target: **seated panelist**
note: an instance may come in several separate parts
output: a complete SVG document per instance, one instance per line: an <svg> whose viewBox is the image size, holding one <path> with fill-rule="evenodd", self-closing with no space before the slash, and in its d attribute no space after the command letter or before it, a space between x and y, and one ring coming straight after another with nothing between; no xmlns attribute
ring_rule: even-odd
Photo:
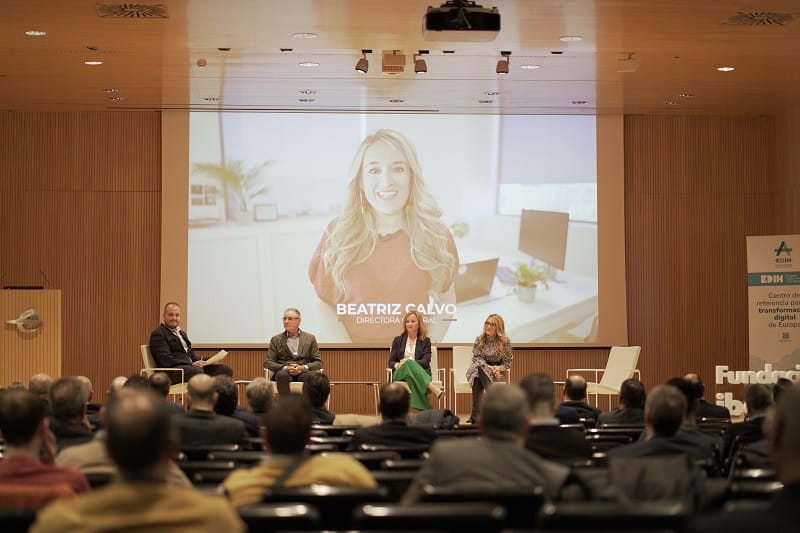
<svg viewBox="0 0 800 533"><path fill-rule="evenodd" d="M400 381L407 384L411 392L411 408L418 410L428 410L432 408L428 393L433 392L438 397L441 393L440 388L432 384L430 363L432 350L430 339L427 335L427 328L422 315L418 310L407 312L403 319L403 334L394 338L390 352L388 366L393 372L393 381Z"/></svg>
<svg viewBox="0 0 800 533"><path fill-rule="evenodd" d="M300 331L301 315L298 309L289 308L284 311L283 320L284 331L272 337L270 341L267 357L264 363L264 368L272 372L280 396L290 393L290 381L304 381L309 372L319 371L323 366L315 336L307 331Z"/></svg>

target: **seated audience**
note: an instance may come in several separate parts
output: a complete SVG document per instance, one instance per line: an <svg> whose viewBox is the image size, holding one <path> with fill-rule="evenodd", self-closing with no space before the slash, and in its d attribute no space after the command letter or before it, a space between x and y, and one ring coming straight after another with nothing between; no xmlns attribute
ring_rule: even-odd
<svg viewBox="0 0 800 533"><path fill-rule="evenodd" d="M174 415L174 425L180 438L180 447L186 447L206 445L239 443L246 438L245 426L242 421L216 414L214 408L218 395L216 388L215 378L205 374L197 374L188 381L188 388L189 409L186 413Z"/></svg>
<svg viewBox="0 0 800 533"><path fill-rule="evenodd" d="M178 451L171 425L172 418L162 399L154 391L128 389L121 392L109 401L106 413L106 446L109 455L116 464L122 479L86 495L54 503L40 512L30 532L37 533L85 531L224 531L245 532L244 524L225 499L186 487L165 484L171 457Z"/></svg>
<svg viewBox="0 0 800 533"><path fill-rule="evenodd" d="M253 414L261 417L269 411L274 403L275 393L272 384L264 377L257 377L250 382L246 387L246 396L247 402Z"/></svg>
<svg viewBox="0 0 800 533"><path fill-rule="evenodd" d="M89 396L86 405L86 418L91 428L94 430L99 427L99 417L100 403L92 403L93 395L93 386L91 381L88 377L78 375L77 379L81 381L88 390Z"/></svg>
<svg viewBox="0 0 800 533"><path fill-rule="evenodd" d="M171 385L171 381L168 375L164 372L158 371L160 372L154 372L148 379L150 387L158 393L165 401L168 408L172 414L177 414L184 413L185 409L183 405L168 399Z"/></svg>
<svg viewBox="0 0 800 533"><path fill-rule="evenodd" d="M46 404L39 397L22 388L0 391L0 429L4 442L4 458L0 462L0 485L47 486L61 484L69 486L74 493L84 492L91 489L84 475L78 469L54 466L53 459L56 453L55 438L49 429L46 414Z"/></svg>
<svg viewBox="0 0 800 533"><path fill-rule="evenodd" d="M430 445L437 437L436 431L429 427L410 425L407 420L411 405L411 394L408 388L398 381L382 385L379 395L379 408L382 419L380 424L356 429L348 446L347 450L358 450L362 444L369 444L399 446L406 445Z"/></svg>
<svg viewBox="0 0 800 533"><path fill-rule="evenodd" d="M773 403L777 404L779 398L783 391L793 386L794 382L788 378L782 377L777 379L772 389L773 395Z"/></svg>
<svg viewBox="0 0 800 533"><path fill-rule="evenodd" d="M322 373L313 373L305 378L303 389L303 393L310 401L313 409L312 422L314 424L328 425L333 424L336 415L327 409L326 406L330 393L330 382L328 377Z"/></svg>
<svg viewBox="0 0 800 533"><path fill-rule="evenodd" d="M574 375L569 377L565 383L564 388L563 400L560 406L574 408L577 412L579 418L586 419L596 420L601 412L600 410L586 403L587 395L587 382L582 376Z"/></svg>
<svg viewBox="0 0 800 533"><path fill-rule="evenodd" d="M747 416L743 422L731 424L725 436L724 455L728 459L734 452L734 442L738 440L742 443L752 443L760 440L764 437L763 424L766 417L773 404L773 398L772 391L764 384L750 384L745 388L744 397Z"/></svg>
<svg viewBox="0 0 800 533"><path fill-rule="evenodd" d="M644 386L638 379L630 378L622 382L620 393L620 407L610 412L604 412L599 415L597 421L597 427L601 427L605 424L644 425L644 405L646 397Z"/></svg>
<svg viewBox="0 0 800 533"><path fill-rule="evenodd" d="M709 533L721 531L727 533L748 533L754 531L797 531L797 510L800 505L800 388L796 385L783 391L778 402L767 423L766 434L770 445L772 462L778 478L784 487L773 499L767 508L759 507L755 509L718 513L701 516L691 522L687 530L693 533Z"/></svg>
<svg viewBox="0 0 800 533"><path fill-rule="evenodd" d="M369 471L357 460L345 453L333 453L310 455L304 450L310 436L312 415L311 404L305 396L289 394L282 397L277 405L264 416L262 436L268 455L260 464L252 468L235 470L222 484L225 492L234 506L240 507L260 502L266 488L288 487L301 487L317 484L333 486L373 487L377 485Z"/></svg>
<svg viewBox="0 0 800 533"><path fill-rule="evenodd" d="M704 397L705 389L703 382L699 375L692 373L683 376L695 389L695 394L698 399L698 406L696 412L697 419L710 418L717 418L730 420L730 410L726 407L717 405L706 401Z"/></svg>
<svg viewBox="0 0 800 533"><path fill-rule="evenodd" d="M234 418L243 422L248 436L257 438L260 434L260 422L257 416L242 407L238 406L238 390L234 381L230 376L224 375L219 375L214 377L217 395L217 400L214 406L214 410L218 415Z"/></svg>
<svg viewBox="0 0 800 533"><path fill-rule="evenodd" d="M32 376L29 380L28 387L28 391L43 400L47 405L48 415L50 412L50 403L49 392L53 382L52 377L47 374L39 373Z"/></svg>
<svg viewBox="0 0 800 533"><path fill-rule="evenodd" d="M723 440L721 434L713 435L706 433L699 429L696 422L697 418L696 413L698 399L695 394L695 387L688 381L680 376L667 380L667 384L675 386L684 396L687 401L687 409L677 436L696 447L696 452L692 457L710 459L712 463L711 472L719 473L719 468L722 464L722 454Z"/></svg>
<svg viewBox="0 0 800 533"><path fill-rule="evenodd" d="M492 492L501 489L533 489L538 486L542 487L544 496L555 499L568 477L569 467L546 460L525 449L525 439L528 428L528 403L524 394L517 385L510 384L506 386L489 387L483 398L479 420L480 438L466 437L447 439L438 439L431 448L430 456L425 462L402 498L402 504L412 504L419 501L424 486L431 485L437 488Z"/></svg>
<svg viewBox="0 0 800 533"><path fill-rule="evenodd" d="M550 377L544 374L532 374L527 376L521 381L520 386L527 399L529 411L529 430L526 441L526 448L547 459L570 464L577 460L591 458L592 454L591 447L582 430L559 427L559 421L554 415L554 402L555 387Z"/></svg>
<svg viewBox="0 0 800 533"><path fill-rule="evenodd" d="M58 451L72 445L80 444L91 441L93 437L92 430L86 418L86 406L89 396L89 392L83 383L75 377L67 376L60 378L54 382L50 389L50 395L51 415L49 420L50 428L56 438Z"/></svg>

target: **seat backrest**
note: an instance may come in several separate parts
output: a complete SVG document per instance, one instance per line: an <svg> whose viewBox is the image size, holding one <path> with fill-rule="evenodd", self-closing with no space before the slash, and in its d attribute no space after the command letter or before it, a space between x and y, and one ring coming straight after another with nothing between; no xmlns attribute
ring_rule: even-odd
<svg viewBox="0 0 800 533"><path fill-rule="evenodd" d="M149 345L140 345L140 350L142 357L143 367L148 377L154 373L152 369L156 366L150 350Z"/></svg>
<svg viewBox="0 0 800 533"><path fill-rule="evenodd" d="M613 346L610 351L606 367L600 381L600 385L618 390L620 389L623 381L633 377L636 367L641 348L640 346L630 346L626 347L618 346Z"/></svg>
<svg viewBox="0 0 800 533"><path fill-rule="evenodd" d="M466 373L472 359L472 346L453 346L453 366L454 378L456 383L462 383L466 382Z"/></svg>

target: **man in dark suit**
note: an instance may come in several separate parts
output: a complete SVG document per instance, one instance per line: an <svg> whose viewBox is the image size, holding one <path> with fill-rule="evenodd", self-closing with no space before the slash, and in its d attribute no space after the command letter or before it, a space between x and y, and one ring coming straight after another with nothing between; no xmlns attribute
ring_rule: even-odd
<svg viewBox="0 0 800 533"><path fill-rule="evenodd" d="M217 395L217 400L214 406L214 412L222 416L226 416L243 421L248 436L253 437L260 437L260 421L258 416L238 405L238 391L236 383L230 376L221 375L215 377L215 384Z"/></svg>
<svg viewBox="0 0 800 533"><path fill-rule="evenodd" d="M171 401L168 399L171 382L168 375L164 372L158 371L160 372L154 372L148 379L150 387L163 397L171 414L178 414L186 412L183 404L178 403Z"/></svg>
<svg viewBox="0 0 800 533"><path fill-rule="evenodd" d="M536 487L541 487L545 498L553 499L557 497L569 474L569 467L544 459L525 449L524 444L528 426L529 407L526 397L520 388L513 384L489 387L484 396L479 419L481 438L465 437L446 439L438 439L431 448L430 456L424 463L401 500L405 504L413 504L421 499L423 486L429 485L441 489L467 489L488 494L500 490L532 490Z"/></svg>
<svg viewBox="0 0 800 533"><path fill-rule="evenodd" d="M695 394L699 400L696 412L697 419L708 418L717 418L730 420L730 410L726 407L716 405L705 400L704 396L705 388L702 380L698 374L690 373L683 377L695 388Z"/></svg>
<svg viewBox="0 0 800 533"><path fill-rule="evenodd" d="M290 394L289 383L293 381L304 381L309 372L316 372L323 367L316 339L313 334L300 330L301 316L299 310L292 308L287 308L283 314L284 331L272 337L265 362L263 367L271 372L276 383L279 395Z"/></svg>
<svg viewBox="0 0 800 533"><path fill-rule="evenodd" d="M205 445L238 443L245 439L246 435L244 423L240 420L216 414L213 409L218 397L214 378L204 374L198 374L188 381L188 393L190 408L185 414L174 415L174 425L180 437L180 446L185 447Z"/></svg>
<svg viewBox="0 0 800 533"><path fill-rule="evenodd" d="M613 424L644 425L644 405L646 396L644 386L638 379L631 378L624 381L621 386L620 395L620 407L610 412L604 412L600 414L597 420L597 427L601 427L605 424Z"/></svg>
<svg viewBox="0 0 800 533"><path fill-rule="evenodd" d="M362 444L394 445L398 446L407 445L430 445L437 437L436 431L428 427L411 425L407 424L407 417L410 409L411 399L409 390L400 381L382 385L380 392L379 406L382 419L381 424L361 428L356 430L351 441L348 445L348 450L358 450Z"/></svg>
<svg viewBox="0 0 800 533"><path fill-rule="evenodd" d="M194 354L191 343L186 333L180 328L181 308L176 302L169 302L164 307L161 324L151 333L149 344L150 350L157 367L183 369L184 379L187 383L195 375L205 373L209 375L216 375L223 374L232 376L233 372L231 368L225 365L217 364L209 364L203 359ZM170 379L174 383L180 382L180 374L176 372L170 372Z"/></svg>
<svg viewBox="0 0 800 533"><path fill-rule="evenodd" d="M740 444L753 443L764 437L763 426L768 412L773 404L772 392L765 384L749 384L745 389L744 396L747 416L743 422L730 425L725 435L724 455L729 460L734 452L734 443L738 440Z"/></svg>
<svg viewBox="0 0 800 533"><path fill-rule="evenodd" d="M601 411L595 407L591 406L586 403L587 393L587 384L585 379L579 375L573 375L568 378L564 385L564 401L559 405L573 408L577 411L579 418L591 419L596 421Z"/></svg>
<svg viewBox="0 0 800 533"><path fill-rule="evenodd" d="M692 533L708 533L720 531L731 533L758 531L791 531L797 529L797 510L800 505L800 388L795 385L783 391L772 416L767 438L771 445L771 458L778 477L784 486L768 507L754 510L745 510L703 515L694 520L686 530Z"/></svg>
<svg viewBox="0 0 800 533"><path fill-rule="evenodd" d="M526 441L526 448L547 459L551 459L563 463L570 464L578 460L591 458L592 451L583 431L559 426L559 421L554 415L554 401L555 387L550 377L544 374L531 374L522 379L520 385L527 398L529 410L529 421L530 427Z"/></svg>

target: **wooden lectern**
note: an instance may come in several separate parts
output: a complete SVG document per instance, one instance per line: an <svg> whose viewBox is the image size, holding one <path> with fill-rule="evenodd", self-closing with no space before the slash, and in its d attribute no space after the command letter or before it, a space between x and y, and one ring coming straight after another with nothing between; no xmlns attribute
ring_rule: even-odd
<svg viewBox="0 0 800 533"><path fill-rule="evenodd" d="M7 387L12 381L19 381L27 385L29 378L36 373L45 373L56 379L61 376L62 360L61 290L23 289L8 288L0 291L0 319L2 323L2 333L0 337L0 386ZM21 331L17 325L7 321L16 321L29 309L38 310L38 319L42 321L40 327L35 331Z"/></svg>

